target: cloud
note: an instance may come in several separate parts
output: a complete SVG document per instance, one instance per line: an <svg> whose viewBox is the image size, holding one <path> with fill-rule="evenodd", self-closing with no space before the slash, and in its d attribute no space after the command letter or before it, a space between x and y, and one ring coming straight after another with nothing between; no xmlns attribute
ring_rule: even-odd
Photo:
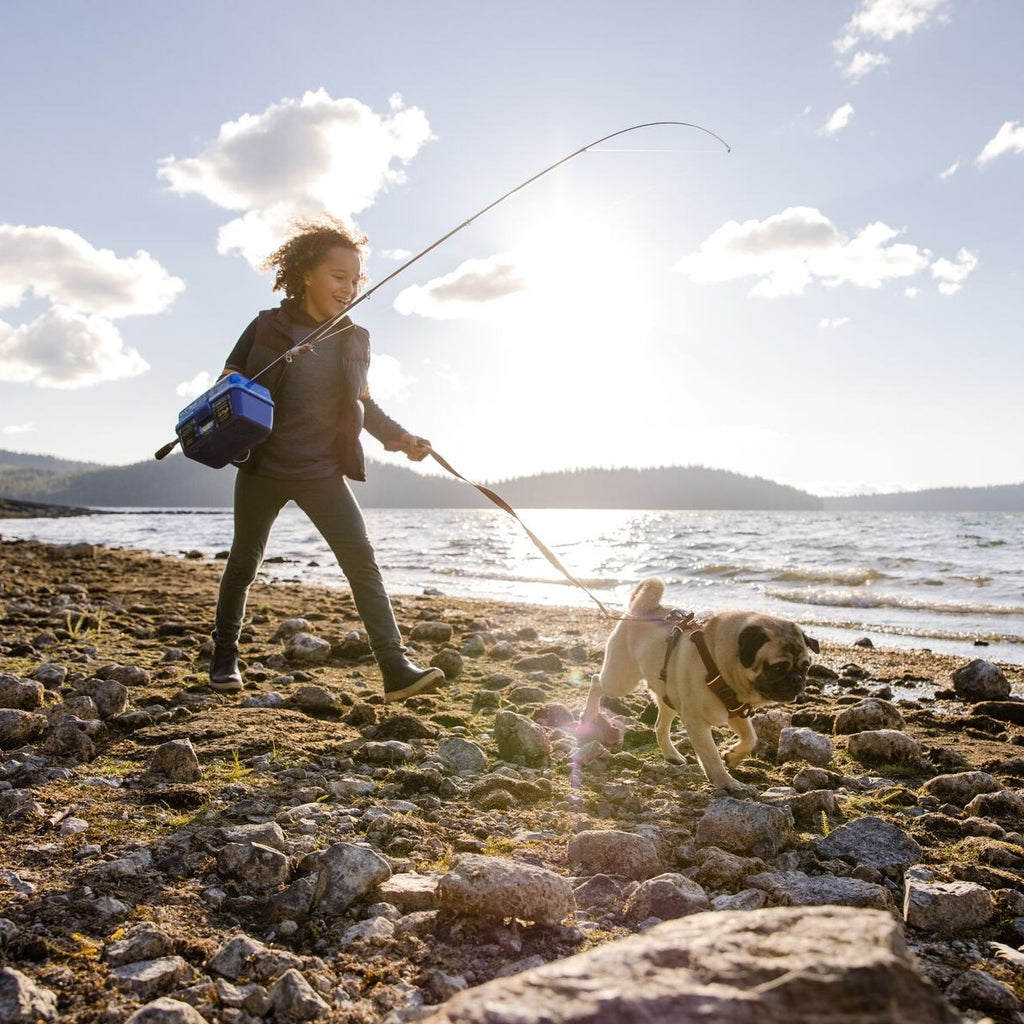
<svg viewBox="0 0 1024 1024"><path fill-rule="evenodd" d="M50 226L30 227L0 223L0 308L16 307L29 294L79 311L112 319L133 315L158 313L167 308L184 288L184 283L171 275L146 252L141 250L131 257L119 257L109 250L95 248L74 231Z"/></svg>
<svg viewBox="0 0 1024 1024"><path fill-rule="evenodd" d="M854 113L854 108L851 104L846 103L835 110L826 123L818 131L818 135L836 135L838 132L847 127Z"/></svg>
<svg viewBox="0 0 1024 1024"><path fill-rule="evenodd" d="M36 428L34 423L30 422L28 423L7 425L0 430L0 434L7 436L15 436L34 432Z"/></svg>
<svg viewBox="0 0 1024 1024"><path fill-rule="evenodd" d="M116 327L103 317L83 314L61 305L55 305L29 324L16 327L0 322L0 381L35 384L40 387L68 390L91 386L100 382L133 377L148 369L148 365L135 350L126 347Z"/></svg>
<svg viewBox="0 0 1024 1024"><path fill-rule="evenodd" d="M404 315L414 314L439 319L451 319L484 318L498 313L502 300L527 290L528 284L527 277L514 254L502 253L483 259L471 259L464 262L452 272L422 285L415 285L401 291L394 301L394 308Z"/></svg>
<svg viewBox="0 0 1024 1024"><path fill-rule="evenodd" d="M939 179L944 181L949 179L959 170L961 163L959 158L938 174Z"/></svg>
<svg viewBox="0 0 1024 1024"><path fill-rule="evenodd" d="M834 318L826 318L819 321L819 327L823 329L836 329L845 326L849 321L849 317L836 317Z"/></svg>
<svg viewBox="0 0 1024 1024"><path fill-rule="evenodd" d="M1024 152L1024 126L1017 122L1006 121L1000 128L996 135L987 143L976 159L977 165L981 166L1005 154L1011 153L1018 154Z"/></svg>
<svg viewBox="0 0 1024 1024"><path fill-rule="evenodd" d="M218 249L223 253L238 251L255 266L289 234L292 220L327 212L347 220L371 206L382 191L405 181L404 171L392 163L407 164L432 136L425 113L414 107L406 108L400 96L391 97L389 115L380 115L353 98L333 100L323 88L305 93L300 99L284 99L256 115L246 114L221 126L217 137L193 157L162 159L157 175L178 195L196 194L225 209L244 212L219 230Z"/></svg>
<svg viewBox="0 0 1024 1024"><path fill-rule="evenodd" d="M858 81L877 68L891 63L890 58L883 54L864 51L857 51L843 70L843 74L854 81Z"/></svg>
<svg viewBox="0 0 1024 1024"><path fill-rule="evenodd" d="M49 226L30 227L0 223L0 308L16 308L28 297L50 303L49 308L32 322L16 326L0 320L0 380L68 390L138 375L149 367L136 351L126 346L112 320L129 316L160 313L171 305L185 284L168 273L150 254L141 250L129 257L119 257L109 250L96 248L72 230Z"/></svg>
<svg viewBox="0 0 1024 1024"><path fill-rule="evenodd" d="M838 51L844 54L864 40L872 38L890 42L900 35L912 35L933 20L948 22L948 0L861 0L860 5L844 28L844 34L835 44Z"/></svg>
<svg viewBox="0 0 1024 1024"><path fill-rule="evenodd" d="M190 400L199 396L211 388L216 381L216 376L208 371L201 371L189 381L179 383L175 389L175 393L180 397Z"/></svg>
<svg viewBox="0 0 1024 1024"><path fill-rule="evenodd" d="M405 375L398 359L387 354L375 353L372 357L368 377L370 392L376 400L385 402L406 397L417 378Z"/></svg>
<svg viewBox="0 0 1024 1024"><path fill-rule="evenodd" d="M829 287L844 285L875 288L892 279L910 278L932 265L932 253L913 244L893 242L902 232L881 222L873 222L849 238L816 208L792 207L763 220L729 221L707 238L696 251L679 262L675 268L698 283L720 282L748 277L758 278L750 294L768 297L802 294L810 283L820 282ZM933 274L940 282L939 290L949 295L974 268L966 250L962 250L955 265L946 260L937 260Z"/></svg>
<svg viewBox="0 0 1024 1024"><path fill-rule="evenodd" d="M939 281L938 289L942 294L951 295L959 291L964 281L976 268L978 264L977 254L965 249L960 249L957 254L956 262L943 258L936 260L931 266L931 272L934 278Z"/></svg>

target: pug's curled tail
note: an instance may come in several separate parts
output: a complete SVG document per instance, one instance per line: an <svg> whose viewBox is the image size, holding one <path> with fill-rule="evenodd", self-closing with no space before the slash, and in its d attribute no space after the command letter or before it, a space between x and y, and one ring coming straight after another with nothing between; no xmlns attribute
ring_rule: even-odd
<svg viewBox="0 0 1024 1024"><path fill-rule="evenodd" d="M660 606L665 587L664 582L658 577L648 577L640 582L634 590L630 600L629 613L635 615L650 614L657 610Z"/></svg>

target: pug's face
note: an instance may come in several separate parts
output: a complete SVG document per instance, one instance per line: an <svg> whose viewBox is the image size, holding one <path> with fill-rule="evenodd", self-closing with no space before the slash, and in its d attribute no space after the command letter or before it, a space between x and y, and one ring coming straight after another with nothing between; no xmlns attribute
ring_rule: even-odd
<svg viewBox="0 0 1024 1024"><path fill-rule="evenodd" d="M752 685L765 699L780 702L791 701L803 691L811 661L809 651L820 652L818 643L804 634L795 624L787 621L763 618L758 623L746 626L739 634L738 651L741 664L746 669Z"/></svg>

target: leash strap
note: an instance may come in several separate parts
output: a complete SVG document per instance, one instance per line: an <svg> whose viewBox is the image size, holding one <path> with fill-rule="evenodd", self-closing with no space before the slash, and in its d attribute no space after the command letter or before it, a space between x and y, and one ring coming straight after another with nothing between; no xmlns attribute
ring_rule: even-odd
<svg viewBox="0 0 1024 1024"><path fill-rule="evenodd" d="M513 507L490 488L470 480L456 470L439 454L431 448L429 453L434 460L451 475L472 486L498 507L516 519L527 535L542 554L568 581L588 595L595 603L606 617L616 618L592 592L569 572L554 554L522 521Z"/></svg>
<svg viewBox="0 0 1024 1024"><path fill-rule="evenodd" d="M712 657L706 643L702 630L696 629L690 633L690 639L695 645L707 671L706 685L725 705L731 718L748 718L753 712L752 706L748 703L741 703L733 689L725 682Z"/></svg>

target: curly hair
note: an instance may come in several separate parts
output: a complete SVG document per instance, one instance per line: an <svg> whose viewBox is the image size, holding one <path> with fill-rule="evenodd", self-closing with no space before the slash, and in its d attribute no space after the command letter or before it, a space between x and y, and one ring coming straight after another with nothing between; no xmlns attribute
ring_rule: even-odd
<svg viewBox="0 0 1024 1024"><path fill-rule="evenodd" d="M288 298L301 300L304 292L306 273L316 267L324 258L330 249L336 246L351 249L363 259L367 242L367 236L336 218L327 215L314 220L293 222L298 232L266 258L262 266L263 270L276 270L273 291L283 290Z"/></svg>

